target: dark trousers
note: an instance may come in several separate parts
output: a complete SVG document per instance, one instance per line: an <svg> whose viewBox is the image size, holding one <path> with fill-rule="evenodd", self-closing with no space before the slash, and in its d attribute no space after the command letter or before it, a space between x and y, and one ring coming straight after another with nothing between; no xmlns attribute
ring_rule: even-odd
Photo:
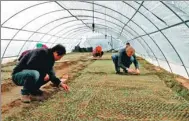
<svg viewBox="0 0 189 121"><path fill-rule="evenodd" d="M39 90L39 88L43 85L49 81L45 81L43 80L45 79L40 77L40 73L36 70L22 70L21 72L15 73L12 77L13 82L17 85L19 86L23 86L23 90L22 88L21 93L23 95L28 95L38 90ZM51 76L50 74L49 76ZM53 73L54 75L54 72Z"/></svg>
<svg viewBox="0 0 189 121"><path fill-rule="evenodd" d="M120 68L121 68L118 64L118 55L117 56L116 54L111 56L112 58L112 60L114 64L116 72L119 73L120 72ZM122 70L126 73L127 73L127 70L125 69Z"/></svg>
<svg viewBox="0 0 189 121"><path fill-rule="evenodd" d="M103 51L102 51L101 53L96 53L92 55L95 57L99 57L97 56L102 57L104 53Z"/></svg>

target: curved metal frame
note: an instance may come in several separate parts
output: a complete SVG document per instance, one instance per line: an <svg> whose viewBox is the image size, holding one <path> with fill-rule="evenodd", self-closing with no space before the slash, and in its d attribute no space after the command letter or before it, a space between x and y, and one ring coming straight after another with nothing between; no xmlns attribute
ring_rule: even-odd
<svg viewBox="0 0 189 121"><path fill-rule="evenodd" d="M140 43L140 40L139 42L146 51L149 55L150 55L146 49L144 45L143 47L143 44ZM88 24L87 22L86 24ZM131 32L130 34L132 34ZM90 22L90 24L91 24L91 23ZM66 35L66 37L67 37L67 36Z"/></svg>
<svg viewBox="0 0 189 121"><path fill-rule="evenodd" d="M44 15L59 11L65 11L63 10L55 10L57 11L52 11L41 15L35 18L22 27L23 29L25 25L26 26L31 22L35 20L40 17L44 16ZM63 18L59 18L59 19L57 19L46 24L41 27L37 30L35 31L37 32L38 31L45 26L51 23L60 19L62 19ZM68 10L67 8L67 11L72 10L82 10L91 11L93 10L83 9L70 9ZM75 18L78 16L74 16L71 14L73 16L62 17L64 18L75 17ZM101 13L99 14L103 14L106 15L104 13L96 11L92 11L94 12ZM108 16L115 19L115 20L119 21L119 20L109 15L106 16ZM18 31L19 32L15 34L15 36L20 32ZM32 37L33 35L34 33L35 35L35 32L31 35ZM10 45L7 45L7 49L8 47ZM22 48L23 48L22 46L21 50L22 52ZM76 19L79 20L81 19ZM23 47L25 44L24 42L24 44ZM3 53L3 55L2 58L4 55ZM70 12L69 11L69 13L70 13ZM82 22L83 22L83 21L82 20ZM120 20L120 22L121 22L121 21ZM13 38L14 38L14 37L13 36ZM30 37L29 36L29 38L30 38ZM9 42L9 44L10 44L10 43Z"/></svg>
<svg viewBox="0 0 189 121"><path fill-rule="evenodd" d="M180 56L176 49L170 41L165 35L152 21L147 18L146 16L145 16L141 12L139 12L140 14L143 15L146 19L149 20L158 30L161 33L171 46L179 58L181 62L183 64L183 67L184 67L185 71L186 71L187 75L189 77L189 72L187 71L186 67L181 57ZM169 10L171 10L177 17L179 17L179 18L188 27L188 25L186 24L186 22L184 22L184 20L182 20L182 18L180 18L173 10L166 5L166 4L163 3L163 2L161 2L163 5L166 6ZM142 6L145 7L145 6ZM170 68L172 68L170 67ZM169 65L170 66L170 65ZM172 73L173 73L173 72Z"/></svg>
<svg viewBox="0 0 189 121"><path fill-rule="evenodd" d="M144 45L140 43L140 40L139 42L142 46L144 49L144 51L145 49L147 53L147 55L148 53L150 58L150 54L148 52L144 46ZM102 25L105 26L107 25ZM86 24L88 24L87 22ZM91 24L90 22L89 24ZM99 25L98 23L97 25ZM54 41L54 43L55 43L55 42ZM52 45L53 45L53 44L52 43Z"/></svg>
<svg viewBox="0 0 189 121"><path fill-rule="evenodd" d="M28 40L26 40L13 39L13 41L26 41ZM42 42L40 41L29 40L27 41L29 42ZM0 40L6 41L10 41L10 39L2 39ZM53 43L51 42L43 42L46 43Z"/></svg>
<svg viewBox="0 0 189 121"><path fill-rule="evenodd" d="M83 32L88 32L88 28L85 26L86 27L82 29L78 32L74 33L75 31L79 31L77 30L76 30L73 32L67 35L70 37L71 35L73 37L81 36L81 34L82 32L82 35L86 33ZM51 43L50 47L53 47L51 46L57 43L54 42L52 43ZM70 38L69 40L69 41L73 39ZM68 42L66 41L68 40L64 41L64 42ZM58 42L58 39L57 40ZM75 40L76 40L76 39L75 38ZM72 42L72 44L73 44L73 43Z"/></svg>
<svg viewBox="0 0 189 121"><path fill-rule="evenodd" d="M90 17L90 16L77 16L77 17ZM95 17L96 18L104 20L102 18ZM117 25L118 24L112 23L113 24ZM92 17L92 16L91 17ZM110 21L109 21L110 22Z"/></svg>
<svg viewBox="0 0 189 121"><path fill-rule="evenodd" d="M42 40L45 36L47 34L52 31L58 27L59 27L66 24L72 22L77 21L79 20L73 20L65 22L64 22L54 27L47 32L45 32L47 33L43 35L39 40Z"/></svg>
<svg viewBox="0 0 189 121"><path fill-rule="evenodd" d="M69 27L71 27L80 25L84 25L82 24L78 24L74 25ZM56 34L60 33L62 30L61 30L56 33ZM67 32L66 30L65 34ZM65 30L64 28L63 31ZM49 41L51 38L48 40ZM69 31L68 30L68 32L69 32ZM63 32L63 34L64 34L64 33ZM62 36L62 35L61 34L61 36Z"/></svg>
<svg viewBox="0 0 189 121"><path fill-rule="evenodd" d="M35 18L32 20L30 22L26 23L26 25L25 25L21 29L23 29L25 26L27 26L29 23L37 19L38 18L42 16L53 12L60 11L61 10L52 11L41 15ZM120 21L117 19L109 15L100 12L102 12L94 11L94 12L100 13L115 19L115 20ZM49 23L41 27L41 28L38 29L37 31L50 23ZM11 42L10 40L9 44L7 45L6 50ZM18 31L13 38L20 32ZM71 13L72 17L78 18L76 16L73 16ZM5 50L2 57L3 57L6 51ZM76 10L76 9L70 9L70 10ZM86 10L86 11L92 11L92 10ZM67 9L68 12L70 13L70 11ZM67 17L63 17L63 18L67 18ZM80 20L80 19L77 19L77 20ZM23 46L25 45L25 42ZM32 34L31 37L34 33ZM83 10L83 9L80 9ZM54 22L54 21L51 21ZM83 20L82 23L83 23ZM78 9L77 10L78 10ZM23 47L22 47L23 48Z"/></svg>
<svg viewBox="0 0 189 121"><path fill-rule="evenodd" d="M158 63L159 64L158 60L157 59L157 58L152 50L149 45L145 42L152 52L156 59ZM123 28L121 26L117 24L110 21L105 20L108 22L109 22L116 25L116 26L120 26L118 27ZM98 17L94 17L94 18L104 20L106 19L104 19ZM81 16L84 17L91 17L93 16ZM139 35L136 31L133 30L135 33ZM133 29L129 27L131 30ZM127 30L127 32L128 32L128 31Z"/></svg>
<svg viewBox="0 0 189 121"><path fill-rule="evenodd" d="M49 2L45 2L33 5L21 10L21 11L18 12L13 15L3 22L2 25L3 25L12 18L18 14L24 11L33 7L37 7L36 6L48 3L53 2L51 1L47 1Z"/></svg>
<svg viewBox="0 0 189 121"><path fill-rule="evenodd" d="M189 25L187 23L186 25L186 21L185 23L184 20L175 12L167 5L162 1L159 1L165 6L178 17L183 23L184 21L184 24L189 28Z"/></svg>
<svg viewBox="0 0 189 121"><path fill-rule="evenodd" d="M79 19L72 14L71 13L68 9L66 9L61 5L57 2L55 0L55 4L56 3L61 7L66 10L74 17L78 20L81 20ZM6 48L7 49L9 45L11 42L12 41L10 41ZM3 57L6 51L7 50L5 50L2 57ZM110 8L107 9L110 9L115 12L115 10L114 10ZM128 20L129 18L125 16ZM85 24L83 21L81 22ZM119 14L123 15L120 13L119 13ZM23 47L25 45L24 43ZM23 9L22 11L24 11ZM80 2L81 2L81 1L80 0ZM91 3L90 2L90 4L91 4ZM93 4L94 4L94 3L93 2ZM95 4L96 4L96 3L95 2ZM30 7L31 7L31 6L30 5ZM27 8L26 7L26 9L27 9ZM97 12L97 11L96 10L96 12ZM118 11L116 11L116 12L117 12ZM16 14L17 14L17 13L16 12ZM106 14L106 16L107 16L107 15ZM35 19L35 18L34 17L34 19ZM135 24L136 24L136 23L135 22ZM23 28L23 27L22 26L22 28ZM90 28L90 27L89 26L89 28ZM16 35L15 34L15 36L16 36Z"/></svg>
<svg viewBox="0 0 189 121"><path fill-rule="evenodd" d="M79 19L71 13L68 9L64 7L59 3L56 1L54 2L59 5L59 6L67 11L74 17L78 20L79 20L85 25L90 28L90 27L86 25L83 21Z"/></svg>
<svg viewBox="0 0 189 121"><path fill-rule="evenodd" d="M10 44L12 40L12 38L13 40L15 36L16 38L16 36L20 31L21 30L35 20L41 17L42 16L47 15L45 14L49 14L49 12L44 14L43 14L33 19L28 22L23 26L22 25L21 29L18 30L11 39L9 43L8 43L6 48L2 55L2 59L3 58L6 51ZM51 11L50 13L57 12L55 11ZM23 47L25 44L24 42L24 44ZM60 11L59 9L58 11Z"/></svg>
<svg viewBox="0 0 189 121"><path fill-rule="evenodd" d="M127 22L128 23L125 23L120 33L120 37L122 33L124 28L125 28L132 19L137 13L143 4L144 2L143 0L142 2L138 8L132 16Z"/></svg>
<svg viewBox="0 0 189 121"><path fill-rule="evenodd" d="M158 59L153 50L143 38L141 36L141 38L151 51L155 58L157 62L159 67L160 67L160 63L159 63ZM133 29L128 26L128 28L129 28L137 34L138 35L140 34L138 33L134 30L132 30Z"/></svg>
<svg viewBox="0 0 189 121"><path fill-rule="evenodd" d="M119 21L120 23L121 21L120 22L119 20L111 16L108 17L114 18L114 19ZM61 10L58 10L49 12L50 13L58 11L59 11ZM45 14L39 16L42 16L47 14L49 13L45 13ZM45 25L40 28L40 29L45 26L47 25ZM72 9L70 10L74 10L76 9ZM103 14L105 13L100 13L102 14ZM35 17L34 21L36 19ZM99 13L101 12L97 12ZM39 18L38 16L37 18ZM48 22L47 24L49 24ZM90 10L89 9L89 11L90 11ZM66 18L67 18L67 17L66 16ZM56 21L56 20L55 19L55 21ZM54 21L53 20L53 22L54 22ZM122 23L123 23L124 22L122 22ZM132 29L132 28L131 27L131 29ZM31 34L31 36L32 36L32 35ZM54 36L55 36L55 35L54 34ZM28 40L29 40L29 39L28 38ZM23 47L22 46L22 48L23 48Z"/></svg>
<svg viewBox="0 0 189 121"><path fill-rule="evenodd" d="M100 25L106 27L106 25L101 24L97 24L95 25ZM88 24L93 24L91 23L85 23ZM111 27L110 27L108 28L115 29ZM55 39L54 43L56 41ZM77 23L77 25L78 25L78 24ZM81 23L81 25L82 25L82 24ZM73 26L74 26L74 25L73 24ZM116 33L116 32L115 31L115 33ZM63 32L63 34L64 34L64 33ZM62 35L61 34L61 36L62 36Z"/></svg>
<svg viewBox="0 0 189 121"><path fill-rule="evenodd" d="M31 35L28 39L28 40L36 33L45 26L49 25L49 24L62 19L68 18L72 18L72 16L68 16L66 17L60 18L52 21L40 27L32 34ZM19 53L22 51L23 47L21 48ZM25 45L27 41L26 41L23 46Z"/></svg>
<svg viewBox="0 0 189 121"><path fill-rule="evenodd" d="M68 29L67 27L66 29L62 29L55 33L54 35L59 34L61 32L65 30ZM71 25L71 26L69 26L70 29L71 27L78 26L78 25L83 25L83 24L75 24L75 25ZM108 26L107 27L112 28ZM112 29L113 29L113 28Z"/></svg>
<svg viewBox="0 0 189 121"><path fill-rule="evenodd" d="M187 69L186 68L186 67L181 57L178 52L174 46L170 41L164 34L162 31L161 32L163 35L171 45L178 56L181 62L182 63L185 70L189 78L189 73ZM161 3L165 6L177 16L182 22L184 22L184 24L189 28L189 26L187 23L186 25L186 21L185 23L184 20L175 12L168 6L163 2L161 0Z"/></svg>
<svg viewBox="0 0 189 121"><path fill-rule="evenodd" d="M123 16L122 14L110 8L107 9L109 9L117 13L122 15ZM107 8L108 7L101 5L94 3L97 5ZM82 2L81 0L80 2ZM87 3L89 3L88 1ZM90 4L92 4L91 2ZM126 17L125 15L124 17ZM136 1L136 3L137 3L137 2Z"/></svg>
<svg viewBox="0 0 189 121"><path fill-rule="evenodd" d="M50 47L54 44L56 43L50 42L46 42L40 41L38 42L45 43L50 43L51 44ZM81 32L87 32L89 30L86 29ZM66 41L62 42L59 44L65 44ZM72 35L75 37L77 37L77 35ZM35 44L33 47L34 50L35 46ZM70 41L72 38L69 38ZM76 34L80 34L82 33L78 33ZM18 56L20 55L19 53ZM66 40L68 40L67 38ZM59 38L58 37L58 39L59 39ZM73 39L74 39L74 38L73 37Z"/></svg>
<svg viewBox="0 0 189 121"><path fill-rule="evenodd" d="M73 30L70 30L73 31L74 30L74 32L78 30L73 29ZM72 33L70 33L69 35L70 37ZM66 38L68 36L67 34ZM146 50L145 47L144 49ZM88 24L87 22L86 24ZM89 24L91 24L90 22ZM105 26L104 24L103 26ZM79 32L78 34L80 34ZM84 27L85 27L85 26L84 25ZM78 29L78 28L77 27L77 29ZM79 29L80 29L80 28L79 27ZM69 32L70 32L71 31L69 31ZM77 34L77 33L76 32L76 34ZM54 43L55 43L55 42L54 41ZM53 45L53 44L52 43L52 45Z"/></svg>
<svg viewBox="0 0 189 121"><path fill-rule="evenodd" d="M150 37L153 42L158 48L164 57L168 65L171 72L173 73L170 65L166 57L163 52L159 46L151 36L149 36L149 34L142 28L141 28L146 34L146 36L147 34L149 38ZM150 22L155 26L154 23L153 23L145 16L139 11L137 12L139 13L143 16ZM135 8L131 6L127 3L123 2L124 3L128 5L134 9L137 10ZM155 27L158 29L160 28ZM142 6L143 6L143 5L142 4ZM157 58L157 57L156 56L156 58Z"/></svg>
<svg viewBox="0 0 189 121"><path fill-rule="evenodd" d="M85 15L84 17L86 17ZM131 29L132 29L132 28L131 27Z"/></svg>
<svg viewBox="0 0 189 121"><path fill-rule="evenodd" d="M32 33L44 34L52 36L59 37L54 35L44 33L42 32L30 31L32 30L19 29L15 28L7 27L2 26L1 28L11 29L14 30L19 30L17 31L21 30L19 31L31 32L31 33L34 32Z"/></svg>
<svg viewBox="0 0 189 121"><path fill-rule="evenodd" d="M45 34L47 34L56 28L65 24L68 23L73 22L71 21L67 21L69 22L64 22L56 26L50 30ZM107 22L109 22L120 27L122 27L117 24L110 21ZM76 16L79 17L93 17L91 16ZM94 17L94 18L104 20L104 19L98 17ZM88 19L81 19L84 20L90 20ZM40 39L41 40L45 35ZM77 21L79 20L75 20L73 21ZM52 38L52 37L51 36L51 38Z"/></svg>
<svg viewBox="0 0 189 121"><path fill-rule="evenodd" d="M81 34L80 31L77 30L83 30L83 29L87 30L89 29L85 26L83 26L81 27L72 29L69 31L68 31L66 36L64 37L67 38L68 37L69 38L71 34L77 34L79 31L79 34ZM57 38L53 43L55 44L58 40Z"/></svg>
<svg viewBox="0 0 189 121"><path fill-rule="evenodd" d="M157 31L156 32L159 32L161 33L171 46L172 47L179 58L185 69L188 76L189 78L189 74L183 61L179 54L171 42L165 35L162 31L163 30L170 28L170 26L162 29L159 29L155 24L139 11L138 11L141 6L143 6L145 9L145 6L141 5L144 3L142 2L137 10L134 8L136 11L133 16L138 12L139 13L142 15L157 28ZM160 50L167 62L172 73L172 70L165 55L164 54L161 49L153 39L150 35L150 34L155 33L155 32L147 33L145 30L143 30L141 26L140 26L131 19L133 18L132 16L129 20L130 21L131 21L135 24L142 30L147 34L140 36L141 37L146 35L150 37L151 39ZM189 22L188 21L184 21L181 17L168 6L163 2L161 0L161 3L165 6L177 16L182 22L171 26L172 27L180 24L184 24L183 23L189 28L189 25L185 22ZM2 25L6 23L9 20L18 14L32 7L36 7L35 6L47 3L51 3L49 2L43 2L45 3L41 3L30 6L29 7L22 10L18 12L6 20ZM61 4L56 1L54 2L59 5L61 7L69 12L72 16L73 17L74 17L78 20L80 21L85 25L91 29L91 27L86 25L86 23L82 21L84 20L79 19L70 12L69 9L64 8ZM2 57L3 59L5 52L6 54L6 51L11 42L14 38L19 32L21 30L31 22L33 21L33 20L29 22L19 30L18 31L12 38L6 47ZM126 16L122 14L117 11L102 5L94 3L86 2L87 3L93 4L101 6L105 8L107 8L127 18L128 19L128 17L127 17ZM127 23L125 23L123 28L121 32L122 35L122 32L125 26L127 26ZM136 39L140 37L138 36L139 37L135 37L135 38L130 40L130 41ZM130 7L134 7L132 6L130 5ZM33 18L35 19L39 18L37 17L38 18ZM46 35L45 33L44 37ZM123 2L125 3L124 0ZM153 15L155 15L154 13Z"/></svg>

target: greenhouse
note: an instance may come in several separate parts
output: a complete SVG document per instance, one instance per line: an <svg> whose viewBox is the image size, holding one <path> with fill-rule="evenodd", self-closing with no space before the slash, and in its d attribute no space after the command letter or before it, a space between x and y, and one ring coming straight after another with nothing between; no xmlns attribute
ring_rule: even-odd
<svg viewBox="0 0 189 121"><path fill-rule="evenodd" d="M189 1L1 1L1 102L2 120L12 120L43 121L47 120L52 121L73 121L85 120L93 121L104 120L123 121L154 120L185 121L189 120L189 18ZM51 68L56 75L56 79L61 81L63 89L55 87L54 82L50 75L47 73L49 82L40 87L44 95L46 100L27 104L22 102L20 89L23 97L23 90L26 89L26 81L29 77L23 79L19 77L20 84L15 83L16 77L14 72L16 69L22 71L18 66L23 64L22 69L39 71L39 78L41 78L41 69L47 70ZM125 71L121 65L121 49L130 58L127 52L132 51L132 56L134 60L133 64L126 69L127 74L118 74L119 67ZM49 52L53 52L53 67L45 67L52 61L46 55L42 55L36 60L31 57L40 55L40 51ZM137 69L137 74L129 74L129 72ZM55 52L57 57L61 55L61 59L55 59ZM97 54L99 50L104 53ZM126 43L130 46L127 48ZM97 50L98 46L101 49ZM62 78L65 82L63 84Z"/></svg>

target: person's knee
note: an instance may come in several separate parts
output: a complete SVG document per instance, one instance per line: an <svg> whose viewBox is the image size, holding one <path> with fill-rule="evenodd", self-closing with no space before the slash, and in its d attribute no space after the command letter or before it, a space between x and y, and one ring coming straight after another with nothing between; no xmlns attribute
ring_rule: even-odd
<svg viewBox="0 0 189 121"><path fill-rule="evenodd" d="M105 53L102 51L101 54L102 55Z"/></svg>
<svg viewBox="0 0 189 121"><path fill-rule="evenodd" d="M111 57L113 61L115 59L115 55L113 55Z"/></svg>
<svg viewBox="0 0 189 121"><path fill-rule="evenodd" d="M24 83L24 87L30 90L34 90L39 88L41 85L40 83L42 82L39 82L40 78L40 73L38 71L34 70L29 70L27 74L27 77Z"/></svg>
<svg viewBox="0 0 189 121"><path fill-rule="evenodd" d="M96 57L96 53L95 54L94 52L93 57Z"/></svg>
<svg viewBox="0 0 189 121"><path fill-rule="evenodd" d="M111 56L113 62L117 65L117 63L116 56L114 55Z"/></svg>
<svg viewBox="0 0 189 121"><path fill-rule="evenodd" d="M28 78L32 79L30 80L35 80L35 81L39 80L40 74L39 72L35 70L31 70L27 75L28 75Z"/></svg>

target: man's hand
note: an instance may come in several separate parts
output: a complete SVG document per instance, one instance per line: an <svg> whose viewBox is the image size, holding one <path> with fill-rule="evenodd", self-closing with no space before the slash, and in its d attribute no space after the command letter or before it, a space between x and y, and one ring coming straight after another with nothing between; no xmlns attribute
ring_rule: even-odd
<svg viewBox="0 0 189 121"><path fill-rule="evenodd" d="M69 89L68 85L67 85L62 82L61 82L60 86L67 92L69 92Z"/></svg>
<svg viewBox="0 0 189 121"><path fill-rule="evenodd" d="M46 74L45 78L44 76L44 81L48 81L50 78L48 74Z"/></svg>
<svg viewBox="0 0 189 121"><path fill-rule="evenodd" d="M134 70L130 68L127 69L128 73L132 73L130 74L134 73Z"/></svg>

